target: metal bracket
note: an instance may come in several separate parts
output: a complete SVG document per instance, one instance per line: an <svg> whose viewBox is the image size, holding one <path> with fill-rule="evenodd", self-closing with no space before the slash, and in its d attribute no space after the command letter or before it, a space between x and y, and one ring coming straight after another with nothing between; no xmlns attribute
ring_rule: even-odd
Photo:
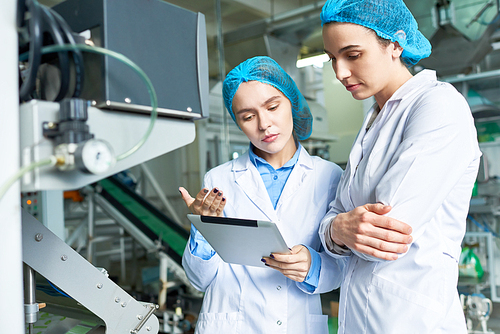
<svg viewBox="0 0 500 334"><path fill-rule="evenodd" d="M142 334L159 333L159 322L156 316L152 314L156 308L156 305L148 304L146 306L136 300L96 268L23 209L22 213L23 253L23 261L32 268L61 289L98 317L102 319L106 326L106 334L122 334L127 333ZM43 238L38 237L43 234Z"/></svg>

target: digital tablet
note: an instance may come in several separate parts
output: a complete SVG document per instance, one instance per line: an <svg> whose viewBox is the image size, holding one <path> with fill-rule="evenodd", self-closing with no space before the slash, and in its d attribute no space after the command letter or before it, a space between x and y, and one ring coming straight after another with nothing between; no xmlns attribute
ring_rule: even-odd
<svg viewBox="0 0 500 334"><path fill-rule="evenodd" d="M267 221L221 217L202 216L198 215L188 214L188 218L225 262L229 263L261 267L266 267L261 260L262 257L268 257L272 253L285 253L289 255L290 251L281 234L278 228L274 223Z"/></svg>

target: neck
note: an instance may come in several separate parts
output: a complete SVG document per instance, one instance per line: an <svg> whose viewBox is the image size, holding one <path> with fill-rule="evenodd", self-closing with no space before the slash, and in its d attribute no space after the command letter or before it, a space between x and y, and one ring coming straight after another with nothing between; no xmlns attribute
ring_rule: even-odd
<svg viewBox="0 0 500 334"><path fill-rule="evenodd" d="M280 168L293 157L297 149L293 136L291 136L289 140L282 150L276 153L269 153L258 149L257 147L253 146L253 152L258 156L262 158L268 162L273 168L278 169Z"/></svg>
<svg viewBox="0 0 500 334"><path fill-rule="evenodd" d="M401 65L399 69L393 73L391 73L390 83L381 91L374 96L377 103L381 111L385 104L400 87L410 79L414 76L412 75L407 68Z"/></svg>

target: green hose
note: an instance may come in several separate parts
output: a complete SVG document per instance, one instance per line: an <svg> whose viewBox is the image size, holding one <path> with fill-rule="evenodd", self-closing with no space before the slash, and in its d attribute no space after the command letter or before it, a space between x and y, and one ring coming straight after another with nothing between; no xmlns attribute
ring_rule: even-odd
<svg viewBox="0 0 500 334"><path fill-rule="evenodd" d="M63 51L74 51L77 49L82 51L104 55L117 59L131 68L136 72L145 83L149 93L152 107L150 122L149 126L146 132L139 142L129 150L117 157L116 160L120 161L134 153L144 144L152 132L157 116L157 110L158 104L155 90L150 80L144 71L130 59L119 53L100 47L90 46L83 44L65 44L63 45L55 45L47 46L42 48L42 54L53 53ZM21 61L26 60L28 56L28 52L20 56Z"/></svg>
<svg viewBox="0 0 500 334"><path fill-rule="evenodd" d="M21 168L0 187L0 200L1 200L7 191L12 185L15 182L20 178L26 173L35 169L36 168L49 165L53 166L55 165L57 160L54 156L49 156L51 157L38 161L34 162L27 166Z"/></svg>

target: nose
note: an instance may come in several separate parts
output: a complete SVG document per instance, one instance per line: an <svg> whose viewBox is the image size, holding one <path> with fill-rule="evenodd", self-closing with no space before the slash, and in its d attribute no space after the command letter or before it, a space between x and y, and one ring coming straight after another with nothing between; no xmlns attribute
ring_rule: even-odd
<svg viewBox="0 0 500 334"><path fill-rule="evenodd" d="M259 120L258 124L259 126L259 130L265 130L271 125L271 121L269 115L267 115L267 112L261 112L259 116Z"/></svg>
<svg viewBox="0 0 500 334"><path fill-rule="evenodd" d="M344 62L338 60L334 63L332 63L332 66L337 78L340 82L342 82L347 79L351 76L351 72L349 68Z"/></svg>

